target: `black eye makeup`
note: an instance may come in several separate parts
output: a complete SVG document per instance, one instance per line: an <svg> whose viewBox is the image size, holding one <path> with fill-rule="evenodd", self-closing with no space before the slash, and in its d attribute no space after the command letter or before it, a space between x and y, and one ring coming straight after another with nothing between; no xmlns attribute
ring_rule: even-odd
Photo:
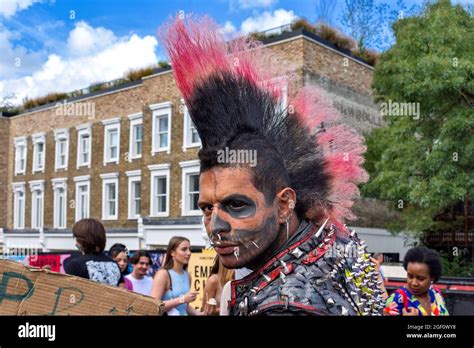
<svg viewBox="0 0 474 348"><path fill-rule="evenodd" d="M221 201L219 205L219 209L223 210L228 214L235 218L246 218L254 216L256 212L256 202L250 198L244 195L238 194L234 194L226 197ZM205 202L198 203L199 207L203 212L207 216L212 214L213 206L212 204Z"/></svg>
<svg viewBox="0 0 474 348"><path fill-rule="evenodd" d="M226 211L230 215L236 218L247 218L255 215L256 211L256 204L253 200L246 196L238 194L234 194L226 197L223 199L220 205L222 210Z"/></svg>

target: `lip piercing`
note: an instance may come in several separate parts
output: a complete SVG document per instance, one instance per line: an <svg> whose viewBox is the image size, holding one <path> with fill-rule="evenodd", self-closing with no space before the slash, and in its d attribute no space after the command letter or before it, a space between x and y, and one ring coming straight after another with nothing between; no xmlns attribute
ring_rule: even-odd
<svg viewBox="0 0 474 348"><path fill-rule="evenodd" d="M251 241L251 242L255 247L259 249L259 247L255 241Z"/></svg>
<svg viewBox="0 0 474 348"><path fill-rule="evenodd" d="M239 254L239 249L240 248L236 247L234 249L234 255L236 258L238 262Z"/></svg>

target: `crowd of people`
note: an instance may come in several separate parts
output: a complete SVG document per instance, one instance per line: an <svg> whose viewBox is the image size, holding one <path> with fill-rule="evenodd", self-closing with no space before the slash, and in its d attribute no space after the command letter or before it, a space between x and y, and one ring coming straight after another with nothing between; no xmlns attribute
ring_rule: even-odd
<svg viewBox="0 0 474 348"><path fill-rule="evenodd" d="M169 242L161 269L152 277L148 275L153 260L145 249L136 251L131 255L124 244L115 244L105 253L106 235L104 227L100 221L93 219L82 219L73 226L73 235L77 249L81 252L79 256L72 257L63 261L66 273L95 281L107 285L117 286L140 294L153 297L163 301L166 315L225 315L230 314L226 305L230 297L230 285L233 280L241 279L252 271L244 268L235 271L224 266L216 256L210 277L206 281L200 310L188 305L197 299L198 293L191 288L192 276L187 270L191 255L191 244L187 238L174 236ZM408 251L403 261L403 265L407 273L406 286L397 289L389 296L383 284L385 279L380 266L383 261L383 255L379 253L374 254L371 259L378 274L386 303L383 314L389 316L408 316L449 315L444 299L440 291L432 286L441 278L442 268L439 256L436 251L420 247L416 247Z"/></svg>

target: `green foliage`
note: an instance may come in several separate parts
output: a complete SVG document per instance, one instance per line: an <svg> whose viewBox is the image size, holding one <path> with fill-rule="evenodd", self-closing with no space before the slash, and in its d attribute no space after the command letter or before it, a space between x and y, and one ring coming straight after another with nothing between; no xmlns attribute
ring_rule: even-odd
<svg viewBox="0 0 474 348"><path fill-rule="evenodd" d="M464 259L460 256L449 257L446 253L440 253L443 270L443 276L452 277L474 277L474 264L470 263Z"/></svg>
<svg viewBox="0 0 474 348"><path fill-rule="evenodd" d="M434 221L434 217L448 207L463 200L465 193L471 198L474 187L474 81L474 19L460 6L453 6L448 0L443 0L428 5L420 16L400 20L394 24L396 44L381 56L375 70L373 87L377 101L383 103L414 103L420 106L419 115L389 115L385 116L388 126L373 132L367 140L368 147L366 168L373 178L363 189L363 194L392 201L394 206L402 211L402 217L393 228L410 230L414 232L443 228L442 223Z"/></svg>
<svg viewBox="0 0 474 348"><path fill-rule="evenodd" d="M302 29L315 34L321 38L331 43L338 48L350 51L353 55L364 59L368 64L375 65L378 60L379 54L372 50L360 50L352 38L324 23L320 23L313 25L304 18L300 18L293 21L290 25L291 31L297 31ZM263 41L270 38L279 36L281 34L277 32L268 33L262 32L255 32L248 35L256 41ZM287 32L286 28L282 33Z"/></svg>
<svg viewBox="0 0 474 348"><path fill-rule="evenodd" d="M88 87L89 93L91 93L103 90L107 88L108 88L106 83L104 82L97 82L92 84Z"/></svg>
<svg viewBox="0 0 474 348"><path fill-rule="evenodd" d="M168 61L162 60L158 62L158 66L161 68L169 68L171 67Z"/></svg>
<svg viewBox="0 0 474 348"><path fill-rule="evenodd" d="M357 41L357 45L362 57L369 46L370 47L379 51L385 50L393 44L393 33L391 33L391 24L398 18L418 12L420 8L416 3L408 7L403 0L392 1L358 0L345 0L340 17L341 22L347 33Z"/></svg>

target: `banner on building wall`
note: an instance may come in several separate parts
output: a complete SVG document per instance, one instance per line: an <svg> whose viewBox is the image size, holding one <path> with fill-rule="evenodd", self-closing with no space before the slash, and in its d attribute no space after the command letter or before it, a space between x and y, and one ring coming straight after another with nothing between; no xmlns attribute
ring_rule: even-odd
<svg viewBox="0 0 474 348"><path fill-rule="evenodd" d="M116 287L108 286L81 278L45 270L30 268L18 262L7 260L0 260L0 315L129 315L158 315L162 314L161 302L149 297L138 294Z"/></svg>
<svg viewBox="0 0 474 348"><path fill-rule="evenodd" d="M213 249L203 249L202 252L192 254L188 267L188 272L190 273L192 280L191 289L199 292L198 296L194 302L190 303L193 307L200 310L202 306L202 300L203 302L205 284L207 280L210 276L216 253Z"/></svg>

